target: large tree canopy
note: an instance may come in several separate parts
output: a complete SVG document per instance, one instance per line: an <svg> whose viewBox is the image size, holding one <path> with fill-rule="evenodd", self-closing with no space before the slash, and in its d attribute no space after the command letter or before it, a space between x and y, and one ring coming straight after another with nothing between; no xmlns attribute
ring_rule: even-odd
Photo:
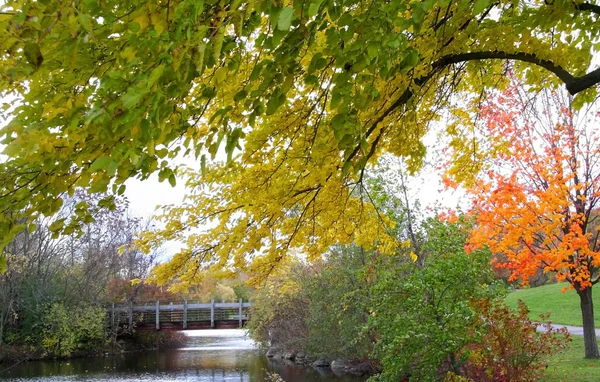
<svg viewBox="0 0 600 382"><path fill-rule="evenodd" d="M358 239L388 245L373 207L360 202L363 167L386 151L406 158L410 168L418 168L426 150L421 142L429 122L438 118L441 109L452 104L457 91L479 94L487 87L502 84L507 61L533 85L563 84L583 100L594 97L600 73L591 63L594 51L598 49L600 6L592 2L489 0L362 1L354 0L173 0L37 1L17 0L0 5L0 87L3 96L12 96L2 115L9 120L1 132L7 158L0 166L0 236L5 243L24 227L22 219L57 212L62 195L82 186L93 192L124 192L123 182L132 177L146 178L153 172L174 184L177 180L168 160L181 153L197 155L204 172L191 178L191 185L206 185L191 208L169 211L173 217L163 238L179 237L183 230L212 218L219 218L209 238L198 234L189 237L190 248L173 261L167 273L180 274L186 268L188 281L196 277L192 266L204 261L225 265L233 257L240 267L245 262L243 254L260 252L263 265L274 263L291 247L314 253L332 243ZM82 204L71 221L59 222L53 227L56 232L73 231L88 216ZM209 163L221 146L226 149L228 165Z"/></svg>

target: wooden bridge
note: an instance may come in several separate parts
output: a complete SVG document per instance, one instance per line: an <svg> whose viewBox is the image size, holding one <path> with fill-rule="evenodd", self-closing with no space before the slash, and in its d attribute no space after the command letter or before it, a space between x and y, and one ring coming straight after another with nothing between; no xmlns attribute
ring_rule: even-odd
<svg viewBox="0 0 600 382"><path fill-rule="evenodd" d="M138 305L133 303L117 305L113 304L109 309L111 328L134 328L138 330L180 330L209 329L242 328L249 318L250 302L243 302L241 298L238 303L215 303L214 300L207 304L195 303L190 303L186 300L175 302L156 302Z"/></svg>

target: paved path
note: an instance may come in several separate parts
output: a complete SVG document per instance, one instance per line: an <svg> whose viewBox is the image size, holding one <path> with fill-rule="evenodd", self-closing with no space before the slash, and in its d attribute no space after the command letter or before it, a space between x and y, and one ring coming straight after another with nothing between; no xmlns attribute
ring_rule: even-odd
<svg viewBox="0 0 600 382"><path fill-rule="evenodd" d="M566 328L570 334L577 336L583 336L583 327L573 326L555 324L551 324L554 329ZM540 324L536 329L540 332L546 331L546 330L545 326ZM600 329L597 328L595 331L596 331L596 336L600 338Z"/></svg>

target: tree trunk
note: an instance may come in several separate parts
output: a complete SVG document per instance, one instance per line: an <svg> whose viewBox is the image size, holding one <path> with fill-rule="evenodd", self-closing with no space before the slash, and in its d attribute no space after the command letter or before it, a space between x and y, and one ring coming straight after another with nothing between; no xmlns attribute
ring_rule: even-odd
<svg viewBox="0 0 600 382"><path fill-rule="evenodd" d="M592 287L587 287L582 290L576 288L578 294L580 298L580 303L583 321L583 322L585 353L585 358L600 358L600 354L598 348L596 335L595 331L594 314L592 296Z"/></svg>
<svg viewBox="0 0 600 382"><path fill-rule="evenodd" d="M3 344L4 323L4 313L3 310L0 314L0 350Z"/></svg>

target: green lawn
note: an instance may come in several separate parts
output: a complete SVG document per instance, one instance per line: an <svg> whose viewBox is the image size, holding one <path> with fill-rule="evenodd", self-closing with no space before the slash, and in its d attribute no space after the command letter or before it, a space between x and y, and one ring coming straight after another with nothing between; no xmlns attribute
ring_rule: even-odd
<svg viewBox="0 0 600 382"><path fill-rule="evenodd" d="M587 360L583 358L584 352L584 348L583 337L572 336L572 341L567 349L562 353L555 355L549 360L549 364L544 377L540 381L547 382L561 382L559 381L570 382L574 381L581 382L596 382L600 380L600 359L592 360Z"/></svg>
<svg viewBox="0 0 600 382"><path fill-rule="evenodd" d="M560 290L568 284L551 284L544 286L516 291L509 293L505 300L506 304L512 307L516 307L519 299L523 300L530 310L530 319L535 320L539 320L539 314L550 313L550 321L557 324L561 324L578 326L582 326L582 321L579 303L579 298L574 290L568 290L563 294ZM595 324L596 328L600 328L600 288L594 288L593 298L595 310ZM600 380L598 375L596 380Z"/></svg>

